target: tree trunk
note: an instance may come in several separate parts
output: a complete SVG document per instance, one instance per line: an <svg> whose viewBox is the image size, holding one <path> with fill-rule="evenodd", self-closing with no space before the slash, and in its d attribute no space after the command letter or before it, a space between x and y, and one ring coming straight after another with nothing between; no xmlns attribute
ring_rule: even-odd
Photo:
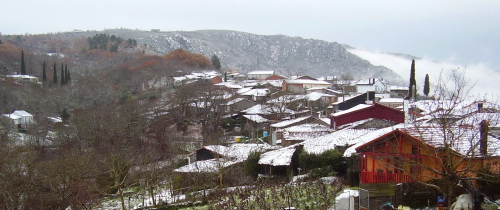
<svg viewBox="0 0 500 210"><path fill-rule="evenodd" d="M121 188L122 187L118 187L118 189L120 196L121 205L123 210L126 210L124 199L123 192Z"/></svg>

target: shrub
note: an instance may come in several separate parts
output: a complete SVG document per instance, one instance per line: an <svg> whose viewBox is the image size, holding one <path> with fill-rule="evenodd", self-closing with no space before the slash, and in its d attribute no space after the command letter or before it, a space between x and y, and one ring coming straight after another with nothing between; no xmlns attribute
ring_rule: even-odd
<svg viewBox="0 0 500 210"><path fill-rule="evenodd" d="M248 157L245 163L245 172L249 175L253 177L255 180L258 176L259 172L259 167L258 162L260 158L261 154L260 152L251 152Z"/></svg>
<svg viewBox="0 0 500 210"><path fill-rule="evenodd" d="M329 150L322 153L318 155L314 154L309 154L303 150L299 155L299 166L306 171L311 171L312 169L324 170L326 169L318 169L320 168L328 168L330 172L335 173L340 176L345 176L346 172L346 163L345 159L342 154L337 150Z"/></svg>

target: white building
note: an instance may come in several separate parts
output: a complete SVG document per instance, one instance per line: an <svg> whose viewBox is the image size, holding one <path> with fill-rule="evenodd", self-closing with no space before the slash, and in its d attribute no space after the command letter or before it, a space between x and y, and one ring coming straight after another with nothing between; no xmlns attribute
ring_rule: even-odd
<svg viewBox="0 0 500 210"><path fill-rule="evenodd" d="M256 70L258 71L254 71L248 72L248 79L251 80L257 80L262 81L271 76L275 74L275 71L273 70Z"/></svg>
<svg viewBox="0 0 500 210"><path fill-rule="evenodd" d="M33 117L34 116L29 113L25 111L21 110L17 110L10 114L3 114L2 116L9 118L10 120L17 128L24 129L28 127L32 124L34 123Z"/></svg>
<svg viewBox="0 0 500 210"><path fill-rule="evenodd" d="M363 79L359 81L356 84L358 94L359 93L365 93L369 91L375 91L375 93L383 93L387 91L387 85L383 80L375 78L369 78L367 79Z"/></svg>

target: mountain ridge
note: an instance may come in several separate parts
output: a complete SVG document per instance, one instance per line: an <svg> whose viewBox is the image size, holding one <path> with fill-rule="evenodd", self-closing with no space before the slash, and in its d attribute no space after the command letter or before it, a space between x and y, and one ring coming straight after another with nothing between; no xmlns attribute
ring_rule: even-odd
<svg viewBox="0 0 500 210"><path fill-rule="evenodd" d="M392 70L383 66L376 66L347 51L346 45L335 42L330 42L314 39L307 39L282 35L260 35L244 32L225 30L170 31L145 31L122 29L109 29L102 32L136 39L141 43L147 45L149 53L162 55L181 47L193 53L199 53L209 57L216 54L224 67L245 72L261 69L272 69L285 76L304 74L315 77L349 75L356 79L374 77L383 78L387 81L401 81L401 77Z"/></svg>

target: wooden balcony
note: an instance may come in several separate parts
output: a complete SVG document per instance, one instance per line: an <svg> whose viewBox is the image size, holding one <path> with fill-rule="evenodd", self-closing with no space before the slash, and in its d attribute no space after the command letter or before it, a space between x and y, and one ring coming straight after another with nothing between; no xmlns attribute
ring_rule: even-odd
<svg viewBox="0 0 500 210"><path fill-rule="evenodd" d="M387 183L392 182L399 183L414 182L417 181L413 179L410 175L399 173L394 173L374 172L361 172L361 183L367 184L370 183Z"/></svg>

